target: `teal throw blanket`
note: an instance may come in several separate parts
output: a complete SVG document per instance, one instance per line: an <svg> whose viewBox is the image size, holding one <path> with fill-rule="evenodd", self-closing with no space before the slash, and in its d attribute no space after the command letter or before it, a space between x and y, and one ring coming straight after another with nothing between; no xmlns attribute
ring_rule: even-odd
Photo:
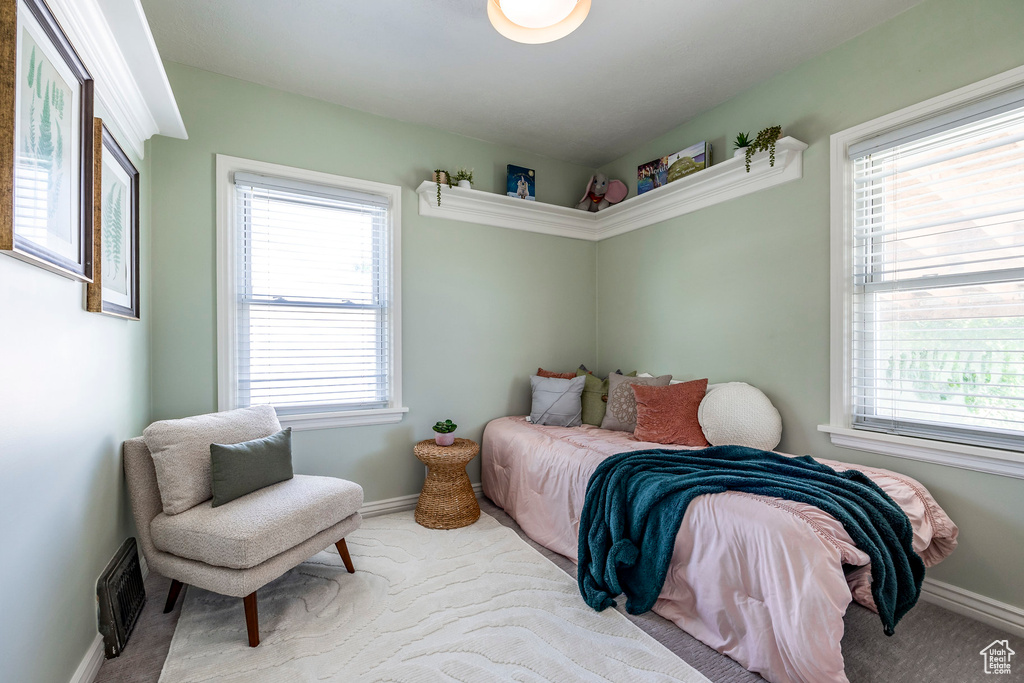
<svg viewBox="0 0 1024 683"><path fill-rule="evenodd" d="M838 472L808 456L792 457L740 446L719 446L696 451L648 450L618 454L603 461L589 480L579 528L578 561L578 584L584 600L597 611L615 605L614 596L625 593L627 611L637 615L652 608L662 589L682 519L689 503L699 495L738 491L811 504L840 521L857 547L869 556L871 563L871 590L886 634L891 636L898 621L917 603L925 566L912 547L912 525L903 510L875 483L857 469Z"/></svg>

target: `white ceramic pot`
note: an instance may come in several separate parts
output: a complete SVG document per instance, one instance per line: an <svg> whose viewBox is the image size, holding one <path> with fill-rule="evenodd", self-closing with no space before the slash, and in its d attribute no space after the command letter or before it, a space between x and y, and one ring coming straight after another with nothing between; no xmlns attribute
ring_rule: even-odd
<svg viewBox="0 0 1024 683"><path fill-rule="evenodd" d="M739 148L734 151L734 157L742 157L745 155L746 151L747 148Z"/></svg>
<svg viewBox="0 0 1024 683"><path fill-rule="evenodd" d="M457 186L461 188L470 189L471 187L471 182L468 180L463 179L465 180L459 180L457 184Z"/></svg>
<svg viewBox="0 0 1024 683"><path fill-rule="evenodd" d="M435 443L440 446L451 446L454 442L455 437L453 432L444 434L440 433L435 433Z"/></svg>

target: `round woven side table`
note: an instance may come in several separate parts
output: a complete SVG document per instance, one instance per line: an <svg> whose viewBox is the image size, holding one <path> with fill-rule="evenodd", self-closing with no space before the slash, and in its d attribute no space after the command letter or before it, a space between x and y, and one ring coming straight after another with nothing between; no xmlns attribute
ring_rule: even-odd
<svg viewBox="0 0 1024 683"><path fill-rule="evenodd" d="M432 440L425 440L415 444L414 453L428 468L426 479L415 512L415 519L420 525L435 529L456 529L473 523L480 517L480 509L465 467L479 452L479 445L470 439L456 438L452 446L440 447Z"/></svg>

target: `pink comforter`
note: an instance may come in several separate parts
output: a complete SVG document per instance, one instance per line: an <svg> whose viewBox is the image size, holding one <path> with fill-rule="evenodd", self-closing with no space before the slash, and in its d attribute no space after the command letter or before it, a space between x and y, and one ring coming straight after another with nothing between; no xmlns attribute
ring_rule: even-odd
<svg viewBox="0 0 1024 683"><path fill-rule="evenodd" d="M654 611L705 643L775 683L804 682L847 682L840 644L844 629L843 616L852 598L872 609L869 560L835 519L811 505L737 492L696 497L687 510L676 538L670 570ZM576 561L579 520L588 480L600 462L615 453L666 446L635 440L632 434L589 427L573 428L535 426L516 416L492 420L485 429L482 448L482 478L484 494L509 513L533 540ZM928 567L938 563L955 549L958 529L921 484L908 477L884 470L819 459L837 470L856 468L866 473L906 511L914 527L914 547ZM844 576L843 564L862 567Z"/></svg>

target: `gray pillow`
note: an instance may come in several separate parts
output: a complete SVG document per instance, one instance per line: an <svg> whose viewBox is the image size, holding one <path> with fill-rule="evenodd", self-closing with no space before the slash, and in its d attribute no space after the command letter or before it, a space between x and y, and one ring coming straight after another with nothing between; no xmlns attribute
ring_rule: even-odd
<svg viewBox="0 0 1024 683"><path fill-rule="evenodd" d="M572 379L548 378L531 375L532 397L532 406L530 419L533 424L571 427L580 426L582 413L581 396L585 383L585 376L579 376Z"/></svg>
<svg viewBox="0 0 1024 683"><path fill-rule="evenodd" d="M213 443L210 447L211 461L212 507L217 507L257 490L293 478L291 443L291 426L270 436L231 445Z"/></svg>
<svg viewBox="0 0 1024 683"><path fill-rule="evenodd" d="M168 515L179 514L212 497L210 466L210 447L212 443L231 444L269 436L282 429L273 406L264 405L179 419L154 422L143 431L143 438L152 456L164 513Z"/></svg>
<svg viewBox="0 0 1024 683"><path fill-rule="evenodd" d="M601 424L602 429L633 432L635 428L637 412L635 395L632 389L632 385L660 386L667 386L671 380L671 374L657 377L632 377L619 374L611 374L609 378L608 398L606 412Z"/></svg>

